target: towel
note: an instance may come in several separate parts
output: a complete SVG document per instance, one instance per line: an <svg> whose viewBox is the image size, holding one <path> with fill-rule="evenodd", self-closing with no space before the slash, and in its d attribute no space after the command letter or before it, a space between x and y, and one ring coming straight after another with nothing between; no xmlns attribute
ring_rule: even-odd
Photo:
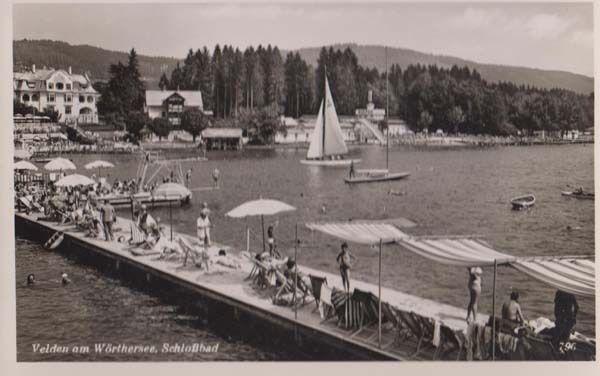
<svg viewBox="0 0 600 376"><path fill-rule="evenodd" d="M440 331L441 327L440 322L437 320L435 320L434 327L434 331L433 335L432 344L436 347L438 347L440 345L441 339L441 335Z"/></svg>

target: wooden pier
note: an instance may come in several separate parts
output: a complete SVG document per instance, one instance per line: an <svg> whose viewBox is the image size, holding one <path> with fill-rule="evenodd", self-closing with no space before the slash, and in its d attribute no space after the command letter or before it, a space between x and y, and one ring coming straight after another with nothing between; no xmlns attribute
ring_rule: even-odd
<svg viewBox="0 0 600 376"><path fill-rule="evenodd" d="M297 317L292 307L273 305L271 298L254 289L247 277L253 265L249 260L243 263L241 269L223 273L208 273L189 263L185 268L180 262L160 260L157 255L137 256L131 252L131 247L125 243L111 242L87 237L71 225L58 225L52 222L38 221L35 215L15 213L16 235L38 241L42 244L57 231L65 232L64 240L56 251L62 252L105 270L120 271L123 278L134 278L146 283L168 284L187 291L197 298L209 320L224 321L230 330L243 327L245 332L253 331L252 335L268 336L283 346L294 347L306 353L312 359L335 360L399 360L432 359L435 349L426 348L413 358L416 342L404 341L397 343L395 330L383 329L382 342L387 346L380 348L377 339L373 340L373 331L365 331L359 335L352 336L352 331L339 328L333 321L323 322L313 302L297 309ZM384 287L381 292L382 300L400 309L438 320L455 331L466 331L466 310L410 295ZM337 275L299 265L300 272L326 277L330 286L341 287L341 278ZM377 285L354 279L353 287L377 294ZM122 229L121 234L128 236L130 220L119 217L116 226ZM480 315L479 319L483 324L487 319L487 315ZM456 353L448 355L445 359L456 359ZM184 234L175 234L174 236L191 237Z"/></svg>

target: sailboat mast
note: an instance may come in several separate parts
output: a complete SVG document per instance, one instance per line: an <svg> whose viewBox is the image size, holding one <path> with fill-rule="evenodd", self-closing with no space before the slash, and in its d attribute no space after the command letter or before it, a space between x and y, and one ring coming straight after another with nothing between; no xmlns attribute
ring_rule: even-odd
<svg viewBox="0 0 600 376"><path fill-rule="evenodd" d="M327 76L326 65L324 65L324 95L323 100L322 117L323 121L322 138L322 156L324 159L325 155L325 129L326 121L327 91Z"/></svg>
<svg viewBox="0 0 600 376"><path fill-rule="evenodd" d="M386 73L386 110L385 114L386 134L386 169L390 170L389 169L389 120L388 116L389 112L389 98L388 87L389 83L388 76L388 61L387 46L385 47Z"/></svg>

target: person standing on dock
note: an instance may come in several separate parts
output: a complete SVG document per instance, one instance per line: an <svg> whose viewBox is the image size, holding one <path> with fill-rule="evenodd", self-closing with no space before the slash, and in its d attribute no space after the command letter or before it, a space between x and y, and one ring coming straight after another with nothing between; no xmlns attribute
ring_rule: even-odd
<svg viewBox="0 0 600 376"><path fill-rule="evenodd" d="M356 258L349 252L348 245L345 241L341 246L341 251L338 255L336 259L339 265L342 280L345 291L348 293L350 292L350 284L349 277L350 279L351 260Z"/></svg>
<svg viewBox="0 0 600 376"><path fill-rule="evenodd" d="M212 175L214 186L214 188L219 188L219 186L220 172L218 168L215 168L213 171Z"/></svg>
<svg viewBox="0 0 600 376"><path fill-rule="evenodd" d="M469 280L468 287L470 295L470 301L468 305L466 321L470 324L470 320L471 314L473 322L477 321L478 302L479 298L481 294L481 279L482 269L479 267L469 267L468 270L469 276Z"/></svg>
<svg viewBox="0 0 600 376"><path fill-rule="evenodd" d="M349 178L353 178L355 176L355 172L354 161L352 160L350 164L349 177Z"/></svg>
<svg viewBox="0 0 600 376"><path fill-rule="evenodd" d="M114 207L110 203L108 199L105 199L103 204L100 209L102 215L102 219L106 241L112 241L114 236L112 229L113 224L116 220L116 217Z"/></svg>
<svg viewBox="0 0 600 376"><path fill-rule="evenodd" d="M186 171L185 179L186 181L186 187L189 189L191 187L192 169L193 168L191 168Z"/></svg>
<svg viewBox="0 0 600 376"><path fill-rule="evenodd" d="M203 205L203 209L201 210L200 215L197 220L197 235L200 242L204 247L211 245L210 236L210 226L211 224L208 215L211 212L208 208L208 204L205 202Z"/></svg>
<svg viewBox="0 0 600 376"><path fill-rule="evenodd" d="M275 244L274 233L274 227L278 225L278 221L274 223L270 224L267 229L267 241L269 248L269 253L271 257L274 257L281 258L281 255L277 252Z"/></svg>

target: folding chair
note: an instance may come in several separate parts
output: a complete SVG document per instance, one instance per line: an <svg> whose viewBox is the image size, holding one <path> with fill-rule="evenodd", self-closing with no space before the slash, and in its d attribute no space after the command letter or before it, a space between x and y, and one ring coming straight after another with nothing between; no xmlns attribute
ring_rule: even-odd
<svg viewBox="0 0 600 376"><path fill-rule="evenodd" d="M351 338L356 336L366 329L366 330L371 329L373 325L378 325L379 318L378 309L378 299L372 293L363 291L358 289L354 289L352 297L352 300L359 304L360 309L362 313L360 319L359 328L354 332L350 336Z"/></svg>
<svg viewBox="0 0 600 376"><path fill-rule="evenodd" d="M418 342L416 351L411 357L416 357L420 353L422 345L427 342L432 343L434 336L435 324L434 320L417 314L413 312L410 313L416 323L421 327L421 332L422 334Z"/></svg>
<svg viewBox="0 0 600 376"><path fill-rule="evenodd" d="M327 285L327 279L324 277L320 277L308 274L310 279L313 297L315 298L315 302L316 306L313 312L315 312L319 310L319 306L321 302L321 288L323 285Z"/></svg>

